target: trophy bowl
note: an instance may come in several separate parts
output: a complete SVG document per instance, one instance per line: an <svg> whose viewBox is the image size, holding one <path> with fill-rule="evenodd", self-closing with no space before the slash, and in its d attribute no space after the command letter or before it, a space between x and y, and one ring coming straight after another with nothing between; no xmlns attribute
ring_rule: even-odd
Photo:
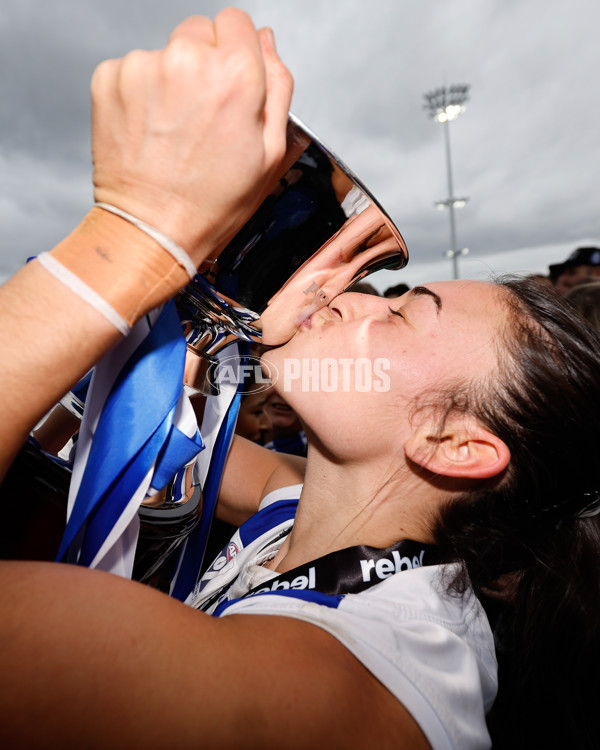
<svg viewBox="0 0 600 750"><path fill-rule="evenodd" d="M265 199L245 225L215 259L205 263L192 281L177 297L177 307L185 328L188 350L210 362L216 353L237 339L272 346L286 343L304 319L370 273L380 269L402 269L408 261L408 252L400 232L372 194L342 161L294 115L289 114L286 153L280 172Z"/></svg>

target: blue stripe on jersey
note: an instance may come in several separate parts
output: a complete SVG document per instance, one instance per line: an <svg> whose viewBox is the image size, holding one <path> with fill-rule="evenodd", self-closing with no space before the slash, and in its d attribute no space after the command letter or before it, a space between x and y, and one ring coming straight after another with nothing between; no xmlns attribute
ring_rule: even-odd
<svg viewBox="0 0 600 750"><path fill-rule="evenodd" d="M289 520L295 517L299 499L295 499L279 500L259 511L247 521L239 528L239 533L242 544L245 547L264 533Z"/></svg>
<svg viewBox="0 0 600 750"><path fill-rule="evenodd" d="M311 590L298 590L286 589L259 593L247 598L248 599L254 599L259 597L272 595L293 597L332 608L337 608L343 599L345 595L330 595ZM226 608L236 603L244 600L244 597L229 601L225 601L218 605L218 606L211 615L217 617L222 615Z"/></svg>

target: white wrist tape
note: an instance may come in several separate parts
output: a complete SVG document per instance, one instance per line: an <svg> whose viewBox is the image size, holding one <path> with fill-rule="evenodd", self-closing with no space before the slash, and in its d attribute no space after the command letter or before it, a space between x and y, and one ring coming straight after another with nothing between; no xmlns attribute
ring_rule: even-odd
<svg viewBox="0 0 600 750"><path fill-rule="evenodd" d="M179 264L183 266L191 279L196 275L197 271L196 267L185 250L169 237L153 227L138 219L132 215L112 205L101 202L96 202L95 206L110 212L126 220L153 239L175 259Z"/></svg>
<svg viewBox="0 0 600 750"><path fill-rule="evenodd" d="M125 319L104 299L71 271L46 251L37 256L39 263L49 272L78 296L93 307L107 319L122 335L127 336L131 329Z"/></svg>

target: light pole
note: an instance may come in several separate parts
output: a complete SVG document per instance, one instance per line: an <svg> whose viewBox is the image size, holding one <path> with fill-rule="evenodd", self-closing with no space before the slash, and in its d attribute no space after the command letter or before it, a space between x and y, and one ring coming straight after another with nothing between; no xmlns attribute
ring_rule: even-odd
<svg viewBox="0 0 600 750"><path fill-rule="evenodd" d="M454 274L454 278L457 279L458 277L458 273L457 258L460 256L466 256L469 252L469 248L463 248L460 250L448 250L441 254L453 260Z"/></svg>
<svg viewBox="0 0 600 750"><path fill-rule="evenodd" d="M454 279L458 279L458 256L466 254L463 250L458 250L457 245L454 209L463 207L469 199L465 197L459 198L454 197L449 129L449 123L457 118L465 109L464 103L468 100L469 84L459 84L446 88L445 86L424 94L425 103L424 107L435 121L443 124L444 128L448 191L448 198L443 201L437 201L434 206L441 210L449 208L450 226L450 250L443 254L452 259Z"/></svg>

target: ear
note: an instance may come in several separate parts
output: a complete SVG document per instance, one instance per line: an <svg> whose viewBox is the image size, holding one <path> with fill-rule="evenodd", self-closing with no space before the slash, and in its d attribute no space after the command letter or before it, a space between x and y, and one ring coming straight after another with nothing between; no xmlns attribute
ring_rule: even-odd
<svg viewBox="0 0 600 750"><path fill-rule="evenodd" d="M489 478L499 475L510 463L510 452L504 442L484 427L473 417L462 415L448 418L441 435L437 434L432 423L418 425L405 444L405 453L409 459L431 472L440 475L451 477L479 479Z"/></svg>

